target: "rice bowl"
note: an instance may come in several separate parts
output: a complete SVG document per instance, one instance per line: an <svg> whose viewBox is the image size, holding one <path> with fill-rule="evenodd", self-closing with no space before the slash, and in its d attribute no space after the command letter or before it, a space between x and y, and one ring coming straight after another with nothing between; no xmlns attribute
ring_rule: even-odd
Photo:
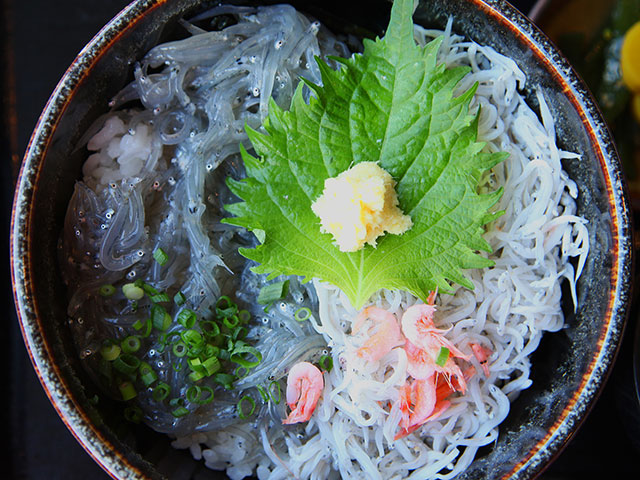
<svg viewBox="0 0 640 480"><path fill-rule="evenodd" d="M552 323L553 326L547 327L547 329L556 329L558 328L562 325L556 322L557 323ZM543 126L542 130L548 130L552 129L551 124L550 126L548 122ZM578 300L578 305L580 305L580 293L577 294ZM491 437L486 437L489 438L488 442L489 442L493 441ZM582 291L578 288L578 292ZM404 300L406 302L411 300ZM544 98L543 96L541 97L537 97L540 98ZM571 292L569 292L569 295L571 295ZM538 343L536 342L538 341L534 342L532 343ZM454 20L454 24L455 26L455 22ZM543 113L543 117L544 119L544 115ZM561 131L562 127L560 127Z"/></svg>

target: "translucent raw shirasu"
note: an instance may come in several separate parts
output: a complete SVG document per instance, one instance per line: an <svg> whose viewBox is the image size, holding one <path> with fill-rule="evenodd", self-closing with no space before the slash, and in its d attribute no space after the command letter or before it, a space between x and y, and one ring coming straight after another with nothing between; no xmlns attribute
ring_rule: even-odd
<svg viewBox="0 0 640 480"><path fill-rule="evenodd" d="M103 341L140 333L133 324L149 317L151 303L148 297L133 303L122 294L120 286L140 279L171 296L181 291L186 298L185 306L195 310L200 318L210 318L217 299L225 293L254 315L246 341L261 350L263 362L228 392L207 378L204 382L215 388L215 401L206 405L185 402L191 414L176 419L168 402L153 401L151 390L139 384L137 398L147 423L159 431L180 435L236 424L239 429L236 408L239 396L247 394L259 399L255 386L284 378L289 367L301 359L317 359L327 344L309 325L293 321L293 314L300 305L316 309L315 291L292 278L290 299L266 312L254 301L265 280L254 275L237 249L254 243L252 234L219 223L223 204L233 201L224 181L228 176L241 177L244 172L238 152L241 143L250 148L245 131L245 123L258 129L265 117L270 97L287 108L301 76L319 84L320 76L314 56L348 55L347 48L319 24L287 5L259 8L221 6L181 24L191 35L185 39L156 46L134 67L134 80L110 102L111 112L98 119L80 142L92 152L83 167L83 181L77 183L67 211L60 247L61 264L70 295L68 316L77 347L91 375L117 398L118 388L108 387L110 374L99 353ZM185 358L162 346L161 332L155 329L143 340L142 360L152 365L161 380L171 386L171 397L184 397L189 369ZM182 327L174 320L181 308L165 304L174 321L166 333L170 335ZM258 413L280 419L284 413L282 404L279 409L262 407ZM169 256L166 265L160 265L152 256L159 247ZM116 292L107 298L99 294L101 285L114 284Z"/></svg>
<svg viewBox="0 0 640 480"><path fill-rule="evenodd" d="M561 306L561 280L566 279L575 304L575 286L590 245L585 220L576 214L577 187L562 169L561 160L580 156L558 149L555 142L554 123L542 95L538 94L540 109L538 116L525 102L519 91L525 86L525 76L512 59L451 33L451 22L445 31L428 31L416 26L415 35L420 45L441 34L445 37L438 57L449 66L468 65L472 71L463 79L460 90L479 82L471 108L481 107L478 140L487 142L487 151L509 151L510 157L487 176L484 188L504 187L504 193L497 208L506 212L489 227L485 237L493 249L494 268L467 272L476 287L473 291L461 288L452 295L439 295L435 320L438 327L451 328L446 336L469 355L471 342L491 348L490 375L486 377L473 355L469 363L479 372L470 379L466 395L454 394L444 414L402 439L394 440L400 419L397 388L407 380L405 351L398 347L377 362L364 363L353 354L358 340L349 334L356 312L340 289L320 282L314 282L318 297L318 318L312 323L330 347L335 367L325 375L325 389L311 420L304 425L282 429L268 418L258 422L258 433L246 428L205 433L178 439L175 446L195 448L212 468L225 468L233 480L255 471L260 479L308 478L401 479L453 479L472 462L478 448L496 441L499 424L506 418L511 400L531 385L529 355L536 349L543 333L560 330L564 322ZM370 300L400 317L405 309L420 301L404 292L384 290ZM254 455L260 445L267 457Z"/></svg>

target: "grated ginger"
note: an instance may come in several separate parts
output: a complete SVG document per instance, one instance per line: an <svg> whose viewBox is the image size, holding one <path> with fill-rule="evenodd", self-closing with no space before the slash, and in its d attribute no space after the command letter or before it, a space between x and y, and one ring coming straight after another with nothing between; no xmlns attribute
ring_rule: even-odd
<svg viewBox="0 0 640 480"><path fill-rule="evenodd" d="M362 162L334 177L326 180L323 193L312 205L313 212L321 219L321 233L331 233L339 249L344 252L352 252L360 250L367 243L375 247L377 238L387 232L393 234L402 234L413 225L411 218L400 210L395 189L396 184L391 175L374 162Z"/></svg>

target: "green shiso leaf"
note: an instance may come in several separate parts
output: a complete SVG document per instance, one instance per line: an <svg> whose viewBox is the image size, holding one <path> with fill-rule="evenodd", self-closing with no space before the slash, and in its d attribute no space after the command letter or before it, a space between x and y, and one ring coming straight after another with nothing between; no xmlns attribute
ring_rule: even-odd
<svg viewBox="0 0 640 480"><path fill-rule="evenodd" d="M395 0L389 26L384 39L364 40L364 52L347 59L336 59L342 67L336 72L317 58L322 76L322 87L305 81L315 94L306 104L302 96L302 83L296 91L289 111L284 111L272 101L261 132L246 127L257 157L241 149L248 177L240 181L229 179L229 187L244 201L225 206L235 216L225 221L256 232L261 243L256 248L239 250L242 255L259 263L254 272L269 274L269 279L285 273L324 280L341 288L356 308L360 308L374 292L382 288L405 290L425 300L430 290L451 291L450 282L474 288L461 270L488 267L493 263L476 252L492 250L483 237L484 225L500 215L489 211L502 194L501 190L478 195L478 184L484 172L504 159L504 154L481 153L484 144L476 142L477 116L469 115L468 108L475 86L457 97L452 94L467 68L447 69L435 61L441 39L436 39L422 49L413 40L413 0ZM321 195L326 179L335 176L361 161L377 161L396 181L400 208L413 219L414 226L402 235L385 235L379 238L375 248L367 245L360 251L345 254L334 245L331 235L320 233L319 220L311 210L311 204Z"/></svg>

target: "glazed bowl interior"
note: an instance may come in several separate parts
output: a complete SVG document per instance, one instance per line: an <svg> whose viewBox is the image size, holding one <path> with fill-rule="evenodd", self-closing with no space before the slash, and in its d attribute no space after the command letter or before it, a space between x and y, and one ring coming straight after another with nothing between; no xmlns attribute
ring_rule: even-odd
<svg viewBox="0 0 640 480"><path fill-rule="evenodd" d="M535 89L542 91L555 118L559 147L582 154L582 159L566 161L563 166L579 186L578 213L589 220L591 253L578 286L578 310L565 301L567 329L545 336L532 359L532 385L513 404L495 445L483 448L461 478L530 478L541 471L557 454L585 416L603 384L616 353L629 304L631 256L630 217L617 158L607 130L591 98L563 58L527 20L504 1L440 0L420 2L413 20L425 26L443 28L449 16L453 16L453 30L517 60L529 80L523 93L532 107L537 108ZM209 471L186 452L170 448L170 439L143 426L133 426L122 420L120 405L102 397L95 403L97 390L83 370L66 324L66 293L59 269L57 247L66 208L86 155L76 144L90 124L108 109L108 100L132 79L133 62L160 41L185 37L177 21L213 3L195 0L137 1L106 27L79 56L56 89L37 126L24 163L15 200L12 233L13 272L16 302L24 336L38 374L56 409L88 452L114 477L220 478L221 473ZM381 36L389 18L390 3L382 0L355 2L349 9L334 1L291 2L295 7L323 21L332 31Z"/></svg>

